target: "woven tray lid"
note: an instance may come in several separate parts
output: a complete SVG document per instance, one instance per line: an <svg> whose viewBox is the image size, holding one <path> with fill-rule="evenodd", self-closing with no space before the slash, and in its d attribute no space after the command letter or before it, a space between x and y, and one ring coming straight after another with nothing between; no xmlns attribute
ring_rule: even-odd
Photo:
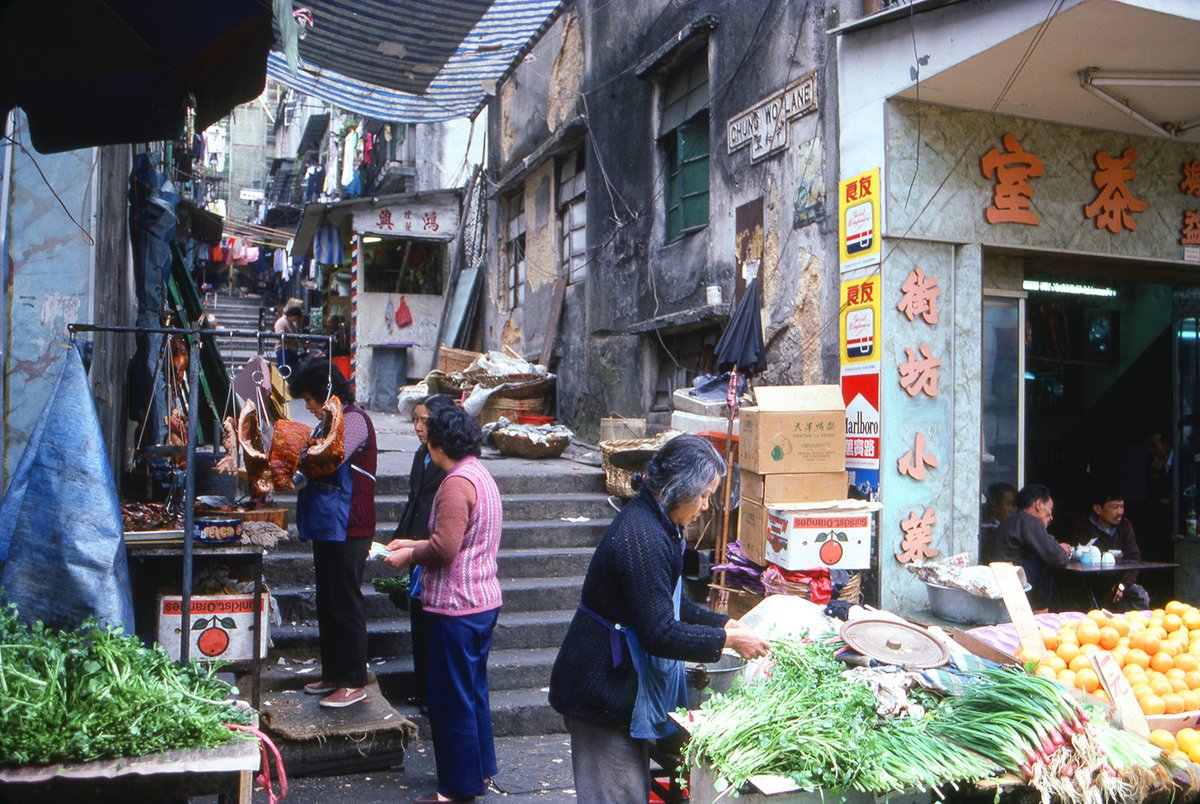
<svg viewBox="0 0 1200 804"><path fill-rule="evenodd" d="M945 646L923 628L918 626L886 619L861 618L845 622L840 629L840 636L851 648L863 655L883 663L918 668L940 667L949 661L949 653Z"/></svg>

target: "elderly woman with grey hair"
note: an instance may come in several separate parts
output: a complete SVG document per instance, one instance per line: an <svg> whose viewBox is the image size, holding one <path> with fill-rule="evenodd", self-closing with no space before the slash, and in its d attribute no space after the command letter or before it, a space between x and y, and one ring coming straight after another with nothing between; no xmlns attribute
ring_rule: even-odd
<svg viewBox="0 0 1200 804"><path fill-rule="evenodd" d="M646 466L638 494L615 518L595 550L583 584L581 600L555 662L550 685L550 704L563 715L571 735L573 772L578 799L587 803L647 801L649 790L649 741L667 736L675 730L667 716L686 701L683 661L715 662L726 647L746 658L766 655L767 643L737 621L705 609L681 595L683 527L703 514L725 471L724 461L709 442L696 436L682 435L665 444Z"/></svg>

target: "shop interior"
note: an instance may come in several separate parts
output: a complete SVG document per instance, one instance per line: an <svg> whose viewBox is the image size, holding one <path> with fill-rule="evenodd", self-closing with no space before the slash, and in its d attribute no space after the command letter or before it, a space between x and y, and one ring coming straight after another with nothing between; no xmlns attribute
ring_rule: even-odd
<svg viewBox="0 0 1200 804"><path fill-rule="evenodd" d="M1126 515L1135 527L1144 560L1173 561L1172 535L1186 532L1189 515L1196 505L1194 419L1200 399L1200 305L1189 304L1195 279L1153 266L1078 264L1040 265L1027 261L1021 293L985 294L983 324L983 456L981 494L994 482L1041 483L1050 488L1056 504L1050 532L1064 538L1073 521L1090 513L1088 498L1098 487L1125 494ZM1171 593L1169 572L1143 580Z"/></svg>

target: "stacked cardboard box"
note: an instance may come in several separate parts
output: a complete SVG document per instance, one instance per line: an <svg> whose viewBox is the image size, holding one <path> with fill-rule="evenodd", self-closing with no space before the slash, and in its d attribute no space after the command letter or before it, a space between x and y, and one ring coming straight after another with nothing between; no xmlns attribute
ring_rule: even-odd
<svg viewBox="0 0 1200 804"><path fill-rule="evenodd" d="M848 485L845 463L845 410L839 385L759 387L755 390L759 405L742 409L740 416L739 460L741 468L741 493L738 533L742 551L746 558L759 564L767 564L771 509L781 504L825 502L845 499Z"/></svg>

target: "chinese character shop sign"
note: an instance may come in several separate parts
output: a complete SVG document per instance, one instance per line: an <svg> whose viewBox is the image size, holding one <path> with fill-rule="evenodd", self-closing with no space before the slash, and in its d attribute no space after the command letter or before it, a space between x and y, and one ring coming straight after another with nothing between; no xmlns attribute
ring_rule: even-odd
<svg viewBox="0 0 1200 804"><path fill-rule="evenodd" d="M796 81L730 118L727 123L727 152L732 153L749 144L751 148L751 162L757 162L771 155L782 151L787 147L789 122L817 109L816 74L812 73Z"/></svg>
<svg viewBox="0 0 1200 804"><path fill-rule="evenodd" d="M447 240L453 238L457 232L459 220L457 197L442 194L418 197L406 197L393 203L367 205L354 211L354 228L360 233L372 233L402 237L420 237Z"/></svg>
<svg viewBox="0 0 1200 804"><path fill-rule="evenodd" d="M1004 152L994 147L981 158L980 165L984 177L994 180L993 204L985 210L985 217L989 224L1010 223L1040 225L1040 217L1032 210L1033 188L1030 179L1044 175L1044 166L1041 159L1033 154L1025 152L1020 143L1011 133L1002 136Z"/></svg>
<svg viewBox="0 0 1200 804"><path fill-rule="evenodd" d="M878 168L839 182L839 219L840 265L842 272L879 263L881 254L880 229L880 172Z"/></svg>

